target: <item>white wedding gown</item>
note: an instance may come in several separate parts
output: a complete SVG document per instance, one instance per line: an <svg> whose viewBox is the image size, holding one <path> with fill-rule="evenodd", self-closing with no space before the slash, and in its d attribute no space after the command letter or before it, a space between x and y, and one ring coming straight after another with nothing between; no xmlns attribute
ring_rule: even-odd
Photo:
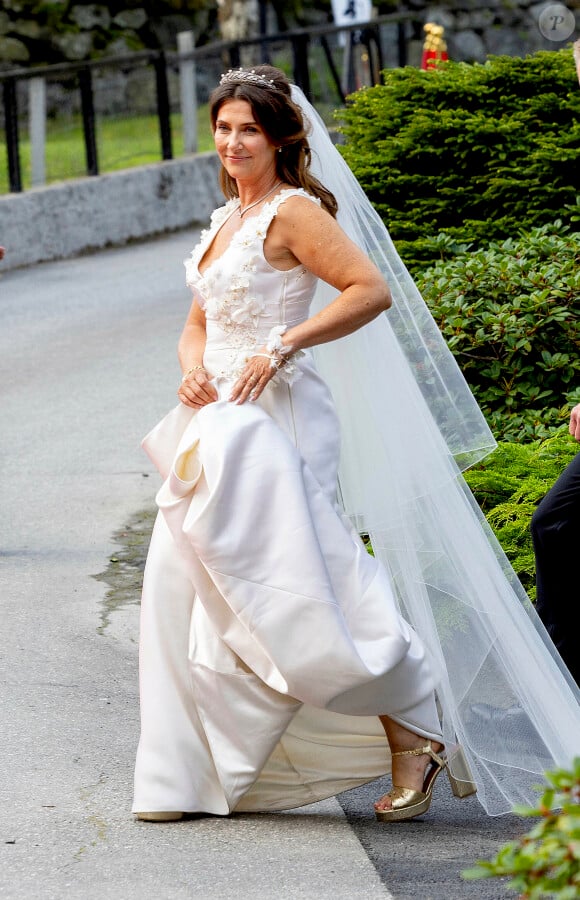
<svg viewBox="0 0 580 900"><path fill-rule="evenodd" d="M300 354L270 382L258 401L236 405L226 399L246 359L282 326L289 327L307 318L317 281L301 264L286 272L272 268L263 255L264 238L281 202L295 194L317 201L301 190L284 190L255 217L247 217L224 254L201 275L198 266L221 226L239 205L236 199L217 211L186 266L187 280L206 316L207 336L204 364L218 390L219 400L196 412L180 404L146 438L143 445L165 479L156 499L160 508L146 566L142 603L140 662L142 728L136 763L134 811L174 810L226 814L234 810L284 809L310 803L377 777L391 769L388 744L377 715L386 714L427 738L441 735L434 694L435 682L422 642L399 614L389 574L368 552L336 502L340 436L331 397L307 353Z"/></svg>
<svg viewBox="0 0 580 900"><path fill-rule="evenodd" d="M226 814L234 810L284 809L307 804L378 777L390 770L389 748L378 715L387 714L419 734L462 744L478 786L478 798L489 814L509 813L515 803L534 803L544 770L569 764L580 748L580 696L460 475L431 411L452 427L456 381L451 377L433 397L420 393L415 375L445 350L420 298L409 307L404 297L417 292L393 250L394 269L382 259L394 298L393 309L347 339L316 348L316 369L309 353L299 354L274 377L256 402L230 403L228 395L247 358L273 336L303 320L326 299L324 288L301 264L286 272L272 268L263 255L264 238L281 201L304 191L286 190L244 222L223 255L200 274L198 267L222 225L239 205L233 200L217 211L186 266L187 280L207 318L205 362L220 399L196 412L180 404L148 435L143 444L164 478L144 579L140 641L141 735L136 761L134 811L178 811ZM376 253L389 241L382 224L362 217L364 228L377 229ZM377 560L368 554L350 521L370 532ZM337 473L341 439L340 506L337 502ZM319 372L337 388L333 400ZM416 359L413 352L425 334L425 343ZM400 616L400 608L422 638Z"/></svg>

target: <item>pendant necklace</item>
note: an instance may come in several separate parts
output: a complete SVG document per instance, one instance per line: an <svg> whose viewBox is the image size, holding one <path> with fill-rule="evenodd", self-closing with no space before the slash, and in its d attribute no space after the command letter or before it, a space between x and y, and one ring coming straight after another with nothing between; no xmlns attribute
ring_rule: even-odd
<svg viewBox="0 0 580 900"><path fill-rule="evenodd" d="M246 212L255 207L273 193L283 182L279 181L265 194L255 201L247 206L243 209L239 208L238 211L240 218L244 216Z"/></svg>

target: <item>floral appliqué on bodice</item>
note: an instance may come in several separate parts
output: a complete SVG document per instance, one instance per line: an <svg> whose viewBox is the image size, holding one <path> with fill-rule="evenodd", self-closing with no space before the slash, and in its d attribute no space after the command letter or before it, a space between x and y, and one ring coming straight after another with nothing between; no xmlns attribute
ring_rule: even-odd
<svg viewBox="0 0 580 900"><path fill-rule="evenodd" d="M218 373L225 377L236 377L253 351L264 346L278 334L308 317L310 305L318 280L301 264L287 271L276 269L264 257L264 242L270 225L281 203L290 196L304 196L315 202L320 202L302 189L286 189L265 206L259 214L245 220L221 256L209 264L202 275L199 271L199 265L221 227L239 207L239 200L234 198L213 213L209 227L201 233L199 242L185 262L187 283L205 313L208 345L234 351L226 370ZM295 360L303 353L297 353L275 376L290 383L301 374Z"/></svg>

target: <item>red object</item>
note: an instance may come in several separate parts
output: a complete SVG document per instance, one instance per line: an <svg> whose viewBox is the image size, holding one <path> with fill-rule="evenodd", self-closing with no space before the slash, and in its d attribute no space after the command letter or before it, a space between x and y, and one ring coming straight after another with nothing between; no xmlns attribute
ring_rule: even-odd
<svg viewBox="0 0 580 900"><path fill-rule="evenodd" d="M447 52L447 46L443 36L444 32L444 27L433 23L426 23L424 29L426 36L424 43L421 64L421 69L425 70L435 68L441 62L449 59Z"/></svg>
<svg viewBox="0 0 580 900"><path fill-rule="evenodd" d="M445 50L441 51L433 50L423 50L421 62L421 69L426 70L430 68L434 68L441 61L445 61L449 59L447 52Z"/></svg>

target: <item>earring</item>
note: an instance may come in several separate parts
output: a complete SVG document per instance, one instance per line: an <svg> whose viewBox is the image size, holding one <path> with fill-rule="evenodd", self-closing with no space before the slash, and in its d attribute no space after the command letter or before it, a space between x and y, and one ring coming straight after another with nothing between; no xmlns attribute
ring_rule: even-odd
<svg viewBox="0 0 580 900"><path fill-rule="evenodd" d="M277 150L280 154L283 150L283 147L279 147L278 149L277 147Z"/></svg>

